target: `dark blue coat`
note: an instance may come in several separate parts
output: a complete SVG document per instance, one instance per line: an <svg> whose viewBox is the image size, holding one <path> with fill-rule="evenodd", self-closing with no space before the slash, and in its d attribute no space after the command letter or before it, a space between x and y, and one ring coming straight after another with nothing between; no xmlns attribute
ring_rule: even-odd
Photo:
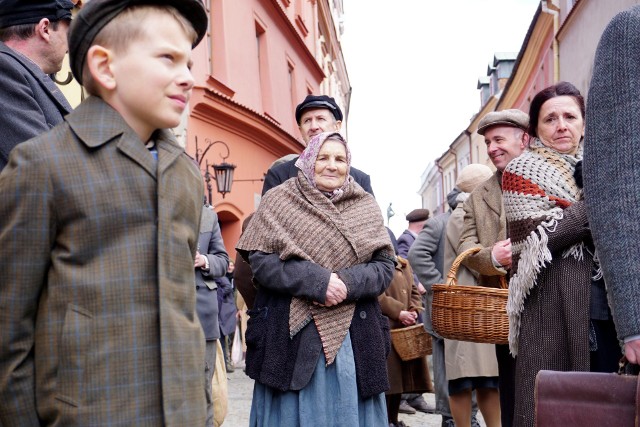
<svg viewBox="0 0 640 427"><path fill-rule="evenodd" d="M199 268L195 269L196 283L196 310L207 340L214 340L220 338L218 318L217 284L213 279L224 275L228 269L229 259L223 243L216 213L210 207L203 207L198 245L198 249L201 254L206 256L209 262L209 271Z"/></svg>
<svg viewBox="0 0 640 427"><path fill-rule="evenodd" d="M65 115L71 112L72 108L62 93L53 81L34 63L25 56L17 52L0 42L0 104L3 110L0 116L0 127L2 134L0 141L0 171L6 166L10 151L18 144L39 135L62 122Z"/></svg>
<svg viewBox="0 0 640 427"><path fill-rule="evenodd" d="M398 255L406 259L407 259L410 248L414 242L416 238L409 230L405 230L397 240L398 244Z"/></svg>

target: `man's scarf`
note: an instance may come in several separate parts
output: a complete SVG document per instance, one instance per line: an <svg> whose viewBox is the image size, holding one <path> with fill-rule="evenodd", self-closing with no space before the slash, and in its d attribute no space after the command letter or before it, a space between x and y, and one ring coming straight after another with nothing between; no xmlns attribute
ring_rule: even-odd
<svg viewBox="0 0 640 427"><path fill-rule="evenodd" d="M292 178L265 194L256 212L237 245L237 249L245 251L259 251L279 254L281 260L300 258L314 262L334 272L347 267L370 261L376 252L383 251L387 257L393 258L393 249L378 206L374 198L360 187L351 177L347 177L350 183L342 193L330 199L309 183L303 173L299 172L297 178ZM332 363L349 329L356 303L344 303L331 307L324 307L293 297L290 309L290 335L294 335L313 319L320 336L327 364Z"/></svg>
<svg viewBox="0 0 640 427"><path fill-rule="evenodd" d="M503 199L508 231L512 244L512 266L507 307L509 318L509 342L510 352L515 356L518 351L517 347L520 327L520 317L524 307L524 303L531 290L537 283L537 277L543 267L552 261L552 255L548 247L548 234L554 232L558 220L563 219L563 210L583 197L582 192L576 184L574 174L576 163L582 159L582 143L575 155L563 154L545 146L537 138L522 155L511 161L505 169L502 179ZM573 256L577 259L582 259L583 244L577 244L566 250L562 257Z"/></svg>

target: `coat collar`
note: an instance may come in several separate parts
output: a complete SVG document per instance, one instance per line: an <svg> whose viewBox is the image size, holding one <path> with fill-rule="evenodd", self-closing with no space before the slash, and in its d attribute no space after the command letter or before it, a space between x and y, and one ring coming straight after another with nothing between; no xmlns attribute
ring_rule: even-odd
<svg viewBox="0 0 640 427"><path fill-rule="evenodd" d="M26 56L19 52L12 49L2 42L0 42L0 53L5 54L11 57L36 79L43 88L49 95L53 102L57 105L63 116L71 112L72 108L67 100L58 87L49 76L42 71L42 69Z"/></svg>
<svg viewBox="0 0 640 427"><path fill-rule="evenodd" d="M83 144L92 149L97 149L109 142L116 141L117 149L144 168L152 177L156 178L156 163L148 149L135 132L125 121L120 114L100 98L96 96L91 96L80 104L73 113L66 117L66 121ZM158 174L162 174L184 151L177 143L170 131L165 129L159 129L153 135L158 152Z"/></svg>
<svg viewBox="0 0 640 427"><path fill-rule="evenodd" d="M492 210L499 216L501 215L503 210L502 205L502 192L499 180L500 179L500 175L497 171L493 176L484 183L482 188L483 190L483 199L488 207Z"/></svg>

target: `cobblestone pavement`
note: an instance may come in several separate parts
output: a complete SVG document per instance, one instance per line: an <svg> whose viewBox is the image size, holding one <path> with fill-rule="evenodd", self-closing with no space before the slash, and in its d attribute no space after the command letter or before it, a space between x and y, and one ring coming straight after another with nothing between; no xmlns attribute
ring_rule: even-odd
<svg viewBox="0 0 640 427"><path fill-rule="evenodd" d="M249 418L254 381L245 375L241 366L232 373L227 373L228 383L228 412L222 427L247 427L249 424ZM414 415L400 414L399 420L404 421L408 427L440 427L441 423L441 417L437 415L418 412ZM434 394L424 394L425 398L430 405L434 405ZM485 425L480 418L481 425L484 427Z"/></svg>

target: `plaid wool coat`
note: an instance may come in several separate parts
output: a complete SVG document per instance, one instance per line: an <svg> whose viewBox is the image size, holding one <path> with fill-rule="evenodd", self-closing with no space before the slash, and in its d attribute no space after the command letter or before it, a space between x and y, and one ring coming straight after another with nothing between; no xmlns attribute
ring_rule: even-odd
<svg viewBox="0 0 640 427"><path fill-rule="evenodd" d="M56 128L13 149L9 163L0 176L0 418L3 427L44 425L51 426L203 426L205 419L204 368L204 336L195 311L194 266L203 190L200 173L168 131L157 131L158 163L120 115L99 98L89 97Z"/></svg>

